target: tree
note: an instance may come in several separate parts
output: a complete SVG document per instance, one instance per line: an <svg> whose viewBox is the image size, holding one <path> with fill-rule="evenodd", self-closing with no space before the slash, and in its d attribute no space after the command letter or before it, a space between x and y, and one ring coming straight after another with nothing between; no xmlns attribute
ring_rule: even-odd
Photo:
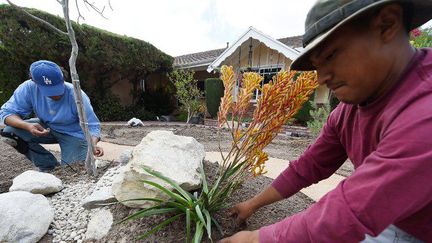
<svg viewBox="0 0 432 243"><path fill-rule="evenodd" d="M88 123L85 111L83 104L80 84L79 77L76 67L76 61L78 54L78 45L76 39L74 30L72 26L72 22L69 16L69 0L57 0L58 3L61 4L62 8L67 31L66 32L59 29L50 23L31 14L23 8L13 4L10 0L6 0L10 5L18 9L24 13L31 18L41 22L47 26L51 29L62 35L68 35L72 47L71 54L69 61L69 65L72 82L74 89L74 95L79 117L80 125L82 129L86 139L88 146L86 159L85 163L88 174L96 176L97 170L96 172L95 160L93 155L94 147L93 141L90 133L88 127ZM97 8L94 4L90 3L86 0L83 0L84 4L90 7L102 16L105 8L101 10ZM76 5L78 12L78 23L80 18L84 19L79 10L78 2L76 1Z"/></svg>
<svg viewBox="0 0 432 243"><path fill-rule="evenodd" d="M197 113L200 107L200 103L199 99L202 95L202 92L198 89L197 84L198 80L194 79L194 71L178 69L170 73L168 76L170 80L176 88L176 96L182 106L182 109L187 112L187 123L189 123L191 118Z"/></svg>

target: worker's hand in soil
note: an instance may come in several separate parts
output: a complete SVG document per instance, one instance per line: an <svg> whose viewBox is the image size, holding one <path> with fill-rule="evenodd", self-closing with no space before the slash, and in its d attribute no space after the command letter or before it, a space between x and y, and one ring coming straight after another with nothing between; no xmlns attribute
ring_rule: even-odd
<svg viewBox="0 0 432 243"><path fill-rule="evenodd" d="M47 136L50 132L50 128L46 129L39 124L37 123L29 123L28 126L28 130L33 136L40 137Z"/></svg>
<svg viewBox="0 0 432 243"><path fill-rule="evenodd" d="M230 217L234 217L237 224L240 225L244 223L255 211L255 208L250 201L251 200L248 200L237 204L230 209L229 211L229 215Z"/></svg>
<svg viewBox="0 0 432 243"><path fill-rule="evenodd" d="M242 231L237 233L230 237L225 238L218 242L219 243L258 243L259 241L259 235L258 230L254 230L256 231Z"/></svg>
<svg viewBox="0 0 432 243"><path fill-rule="evenodd" d="M104 151L103 148L96 145L95 147L94 145L94 154L96 157L100 157L104 155Z"/></svg>

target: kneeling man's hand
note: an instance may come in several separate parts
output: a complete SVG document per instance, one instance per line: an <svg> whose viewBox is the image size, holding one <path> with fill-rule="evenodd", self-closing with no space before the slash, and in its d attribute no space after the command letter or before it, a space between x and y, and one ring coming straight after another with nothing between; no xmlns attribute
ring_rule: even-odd
<svg viewBox="0 0 432 243"><path fill-rule="evenodd" d="M47 136L50 132L49 128L47 129L46 129L39 124L37 123L29 123L27 131L28 130L33 136L40 137Z"/></svg>
<svg viewBox="0 0 432 243"><path fill-rule="evenodd" d="M95 145L94 148L94 152L93 152L96 157L100 157L104 155L104 151L102 147Z"/></svg>

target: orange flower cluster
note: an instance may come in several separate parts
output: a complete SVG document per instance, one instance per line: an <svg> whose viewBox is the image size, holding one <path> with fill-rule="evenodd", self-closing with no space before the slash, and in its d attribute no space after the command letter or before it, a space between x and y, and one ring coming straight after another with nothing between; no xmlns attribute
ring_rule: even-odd
<svg viewBox="0 0 432 243"><path fill-rule="evenodd" d="M243 79L242 86L240 89L235 108L233 110L233 115L235 114L241 117L243 117L247 111L249 107L252 96L254 91L260 87L260 84L264 78L257 73L249 72L247 72L243 74Z"/></svg>
<svg viewBox="0 0 432 243"><path fill-rule="evenodd" d="M300 73L293 71L282 71L275 76L272 81L263 86L262 95L258 101L258 105L254 112L252 122L249 126L260 129L249 129L248 132L249 143L253 143L251 151L247 156L247 159L254 163L250 164L252 172L256 175L255 171L262 172L265 161L259 158L263 157L262 151L277 135L281 130L283 125L287 123L299 110L313 92L318 87L317 78L315 72L304 72Z"/></svg>
<svg viewBox="0 0 432 243"><path fill-rule="evenodd" d="M227 121L227 115L228 113L231 109L233 105L233 91L235 83L235 76L232 67L228 67L224 65L221 69L221 78L223 82L224 88L224 96L222 97L219 109L218 116L218 122L220 128L224 123L228 122Z"/></svg>
<svg viewBox="0 0 432 243"><path fill-rule="evenodd" d="M228 156L224 158L223 165L242 163L242 167L237 173L240 178L243 178L247 173L251 173L255 176L265 173L264 167L265 163L268 159L268 155L263 150L276 136L280 131L283 125L287 123L298 111L313 92L318 86L316 72L308 72L282 71L277 74L269 83L264 85L255 110L253 114L252 122L245 130L241 130L240 126L232 126L231 130L233 138L233 146ZM225 95L227 95L227 86L229 90L229 96L222 98L219 114L219 127L226 121L226 114L230 113L237 118L237 122L240 123L242 117L247 111L253 91L258 88L263 78L258 73L245 73L243 76L243 85L235 105L232 104L232 89L234 85L234 80L232 67L222 66L222 79L226 88ZM227 161L232 158L231 162Z"/></svg>

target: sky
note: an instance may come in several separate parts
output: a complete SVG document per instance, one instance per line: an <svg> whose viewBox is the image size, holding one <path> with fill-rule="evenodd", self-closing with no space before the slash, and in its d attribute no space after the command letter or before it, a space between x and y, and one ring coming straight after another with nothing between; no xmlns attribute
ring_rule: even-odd
<svg viewBox="0 0 432 243"><path fill-rule="evenodd" d="M226 0L110 0L111 9L107 0L88 0L100 8L106 6L104 12L105 19L92 10L88 10L83 4L83 0L77 0L80 4L80 13L86 18L79 23L85 23L111 32L136 38L149 42L164 52L172 56L176 56L226 47L227 42L233 43L251 26L276 39L304 34L304 24L307 13L316 0ZM10 0L20 6L39 9L63 17L61 5L55 0ZM70 13L72 20L76 20L78 16L74 1L70 1ZM0 4L7 3L6 0L0 0ZM432 25L431 20L427 26Z"/></svg>

